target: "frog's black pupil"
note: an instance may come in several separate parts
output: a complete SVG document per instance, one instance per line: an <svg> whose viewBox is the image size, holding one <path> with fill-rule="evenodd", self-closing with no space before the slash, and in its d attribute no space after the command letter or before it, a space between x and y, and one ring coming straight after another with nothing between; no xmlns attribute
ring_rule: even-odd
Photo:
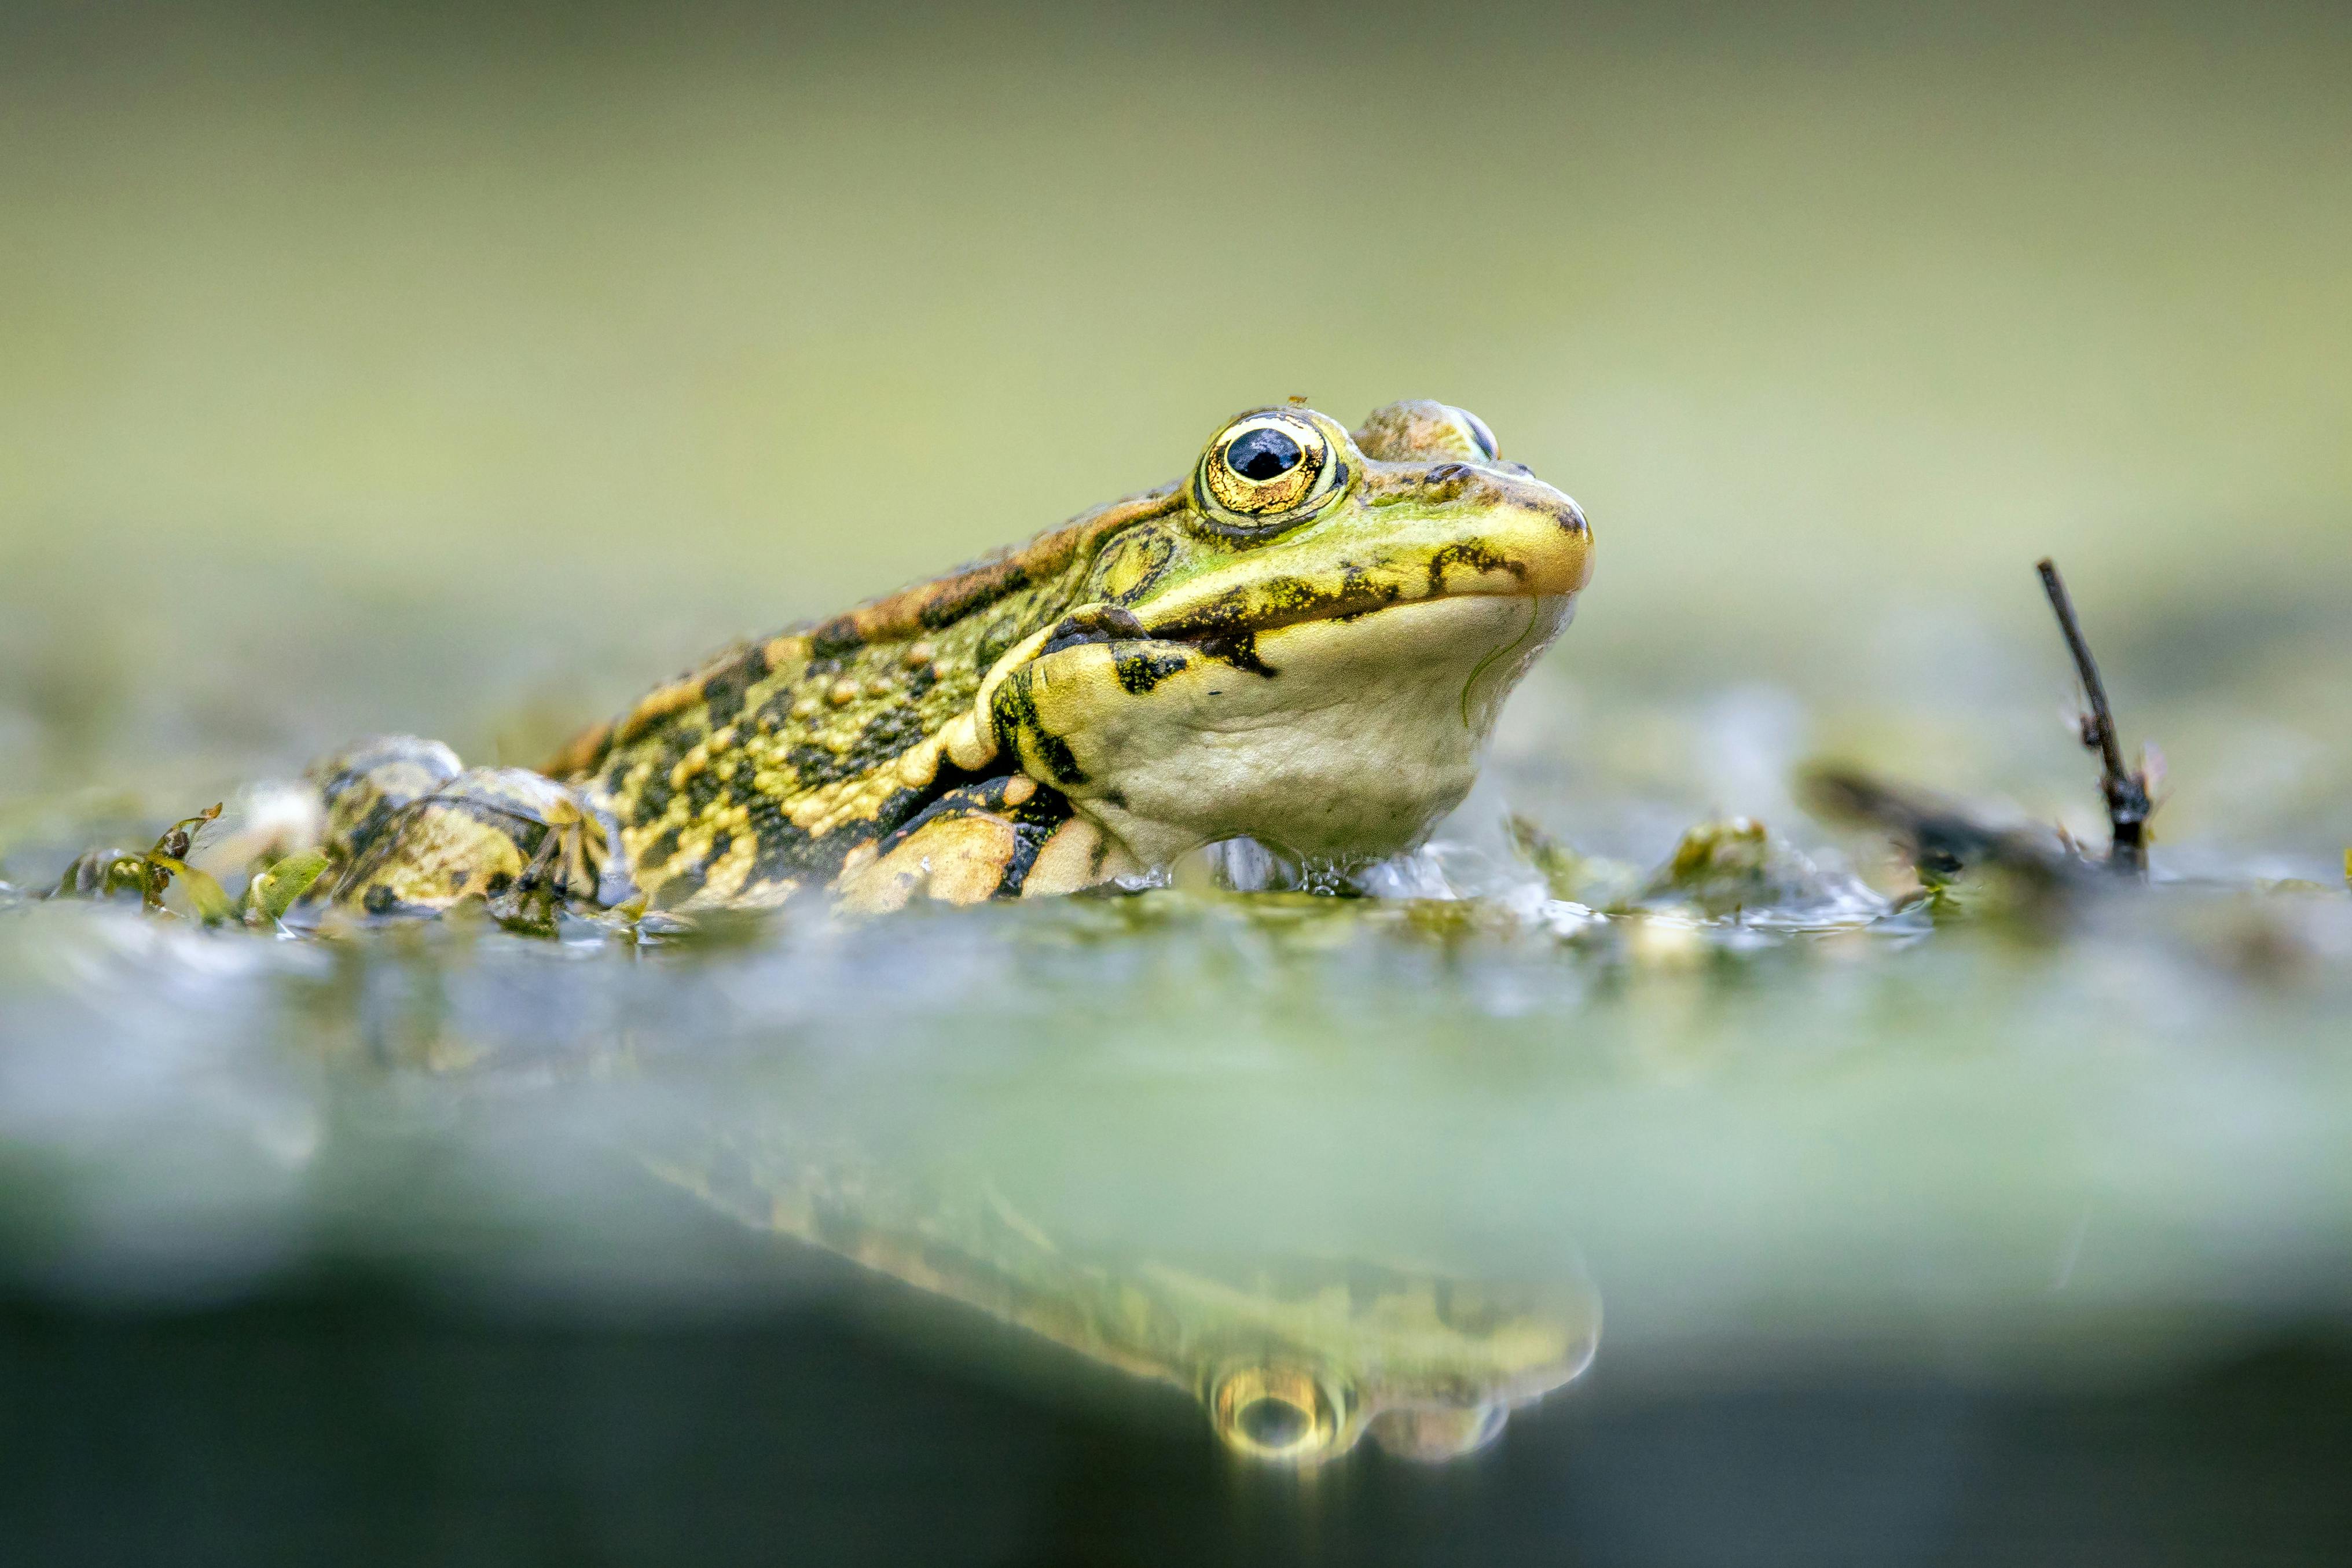
<svg viewBox="0 0 2352 1568"><path fill-rule="evenodd" d="M1296 467L1304 457L1300 445L1292 437L1277 429L1263 427L1247 432L1234 440L1227 449L1226 460L1233 471L1255 482L1265 483Z"/></svg>
<svg viewBox="0 0 2352 1568"><path fill-rule="evenodd" d="M1296 1444L1305 1434L1310 1420L1308 1413L1289 1400L1264 1396L1244 1406L1236 1415L1236 1424L1244 1436L1259 1447L1270 1449L1285 1449Z"/></svg>

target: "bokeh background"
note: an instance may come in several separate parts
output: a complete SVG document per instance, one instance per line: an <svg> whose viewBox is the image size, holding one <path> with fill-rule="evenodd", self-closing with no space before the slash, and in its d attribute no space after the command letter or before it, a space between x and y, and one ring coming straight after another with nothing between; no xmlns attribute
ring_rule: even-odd
<svg viewBox="0 0 2352 1568"><path fill-rule="evenodd" d="M1514 699L1460 838L1514 809L1582 848L1645 863L1708 813L1753 812L1824 859L1869 852L1801 816L1790 770L1837 755L2100 836L2036 558L2065 567L2132 741L2163 748L2162 876L2340 883L2352 825L2352 14L2340 5L931 7L11 4L0 10L0 877L38 883L100 822L154 826L366 732L415 728L480 759L524 763L724 641L835 610L1179 473L1228 413L1297 392L1346 421L1400 395L1461 402L1592 517L1599 570L1575 625ZM2351 1263L2343 936L2164 917L2050 957L1940 935L1907 956L1634 976L1522 948L1391 946L1311 921L1285 936L1223 915L1114 941L1089 911L946 923L656 973L517 947L448 970L168 944L47 908L0 947L0 1521L37 1560L738 1561L819 1547L930 1562L1561 1559L1626 1563L2339 1560ZM464 1097L310 1065L307 1048L405 1069L593 1045L615 1016L718 1053L676 1093L818 1106L997 1163L1056 1224L1153 1245L1234 1225L1475 1268L1580 1254L1612 1314L1593 1381L1521 1419L1494 1461L1439 1479L1372 1469L1301 1491L1224 1467L1186 1401L1039 1394L1057 1377L768 1309L761 1239L591 1180L576 1135L633 1108Z"/></svg>
<svg viewBox="0 0 2352 1568"><path fill-rule="evenodd" d="M1774 804L1654 729L1675 703L1759 684L1789 695L1781 747L1846 748L2054 810L2079 780L2053 709L2069 689L2030 570L2048 551L2070 571L2133 730L2159 735L2172 766L2171 835L2317 856L2346 836L2352 565L2352 37L2340 6L1191 7L58 6L17 3L0 24L0 786L15 796L169 769L190 787L299 761L358 731L409 727L514 761L719 643L874 594L1177 473L1234 409L1300 392L1345 420L1403 394L1461 402L1595 517L1601 575L1518 726L1569 716L1575 753L1656 754L1645 787L1695 779L1723 810Z"/></svg>

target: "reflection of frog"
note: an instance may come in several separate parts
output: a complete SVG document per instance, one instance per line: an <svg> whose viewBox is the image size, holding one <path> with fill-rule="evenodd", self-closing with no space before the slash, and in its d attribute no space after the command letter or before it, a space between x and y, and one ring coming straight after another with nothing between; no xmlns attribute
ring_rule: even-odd
<svg viewBox="0 0 2352 1568"><path fill-rule="evenodd" d="M1406 402L1378 410L1354 434L1303 406L1242 414L1216 434L1186 479L1088 513L1018 548L802 631L733 648L571 744L541 775L513 768L463 771L446 747L408 738L374 742L322 765L334 901L372 914L422 913L520 892L610 906L641 893L654 908L760 907L825 884L864 907L1065 892L1166 862L1192 846L1245 834L1307 859L1360 862L1411 846L1465 793L1501 699L1563 624L1590 572L1590 532L1572 500L1499 456L1483 423L1444 404Z"/></svg>
<svg viewBox="0 0 2352 1568"><path fill-rule="evenodd" d="M1434 1462L1470 1453L1499 1435L1510 1410L1568 1383L1590 1363L1598 1341L1600 1304L1587 1286L1503 1287L1348 1260L1285 1260L1234 1272L1065 1249L985 1186L919 1187L859 1159L811 1160L786 1154L762 1138L714 1145L699 1137L690 1155L650 1162L662 1176L757 1228L776 1230L928 1291L964 1303L1125 1372L1181 1385L1199 1396L1221 1438L1244 1457L1307 1466L1344 1454L1366 1434L1397 1456Z"/></svg>

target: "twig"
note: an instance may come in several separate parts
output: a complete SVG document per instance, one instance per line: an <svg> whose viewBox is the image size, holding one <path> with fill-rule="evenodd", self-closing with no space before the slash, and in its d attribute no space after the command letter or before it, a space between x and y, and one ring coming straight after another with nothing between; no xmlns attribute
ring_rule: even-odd
<svg viewBox="0 0 2352 1568"><path fill-rule="evenodd" d="M1883 780L1843 766L1816 766L1801 775L1800 785L1805 803L1820 816L1875 826L1889 832L1906 848L1924 882L1944 883L1972 870L1996 870L2018 879L2035 897L2058 894L2082 883L2088 875L2076 857L2063 853L2040 835L1987 822L1963 805L1931 791Z"/></svg>
<svg viewBox="0 0 2352 1568"><path fill-rule="evenodd" d="M2080 735L2085 747L2100 755L2103 769L2102 785L2111 827L2110 870L2142 877L2147 873L2146 823L2153 810L2145 772L2126 769L2112 711L2102 680L2063 580L2053 559L2044 558L2036 566L2072 654L2089 705L2089 712L2081 719Z"/></svg>

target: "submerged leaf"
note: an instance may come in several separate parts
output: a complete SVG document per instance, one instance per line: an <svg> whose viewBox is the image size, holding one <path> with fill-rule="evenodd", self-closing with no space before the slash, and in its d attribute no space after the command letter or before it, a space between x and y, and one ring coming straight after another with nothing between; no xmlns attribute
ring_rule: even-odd
<svg viewBox="0 0 2352 1568"><path fill-rule="evenodd" d="M174 857L159 853L146 857L150 864L163 874L154 886L154 898L159 902L164 883L176 876L202 921L208 925L235 921L237 908L216 879Z"/></svg>
<svg viewBox="0 0 2352 1568"><path fill-rule="evenodd" d="M328 866L328 858L322 852L312 850L288 856L255 874L247 890L244 901L244 917L247 924L257 925L275 925L319 880Z"/></svg>

